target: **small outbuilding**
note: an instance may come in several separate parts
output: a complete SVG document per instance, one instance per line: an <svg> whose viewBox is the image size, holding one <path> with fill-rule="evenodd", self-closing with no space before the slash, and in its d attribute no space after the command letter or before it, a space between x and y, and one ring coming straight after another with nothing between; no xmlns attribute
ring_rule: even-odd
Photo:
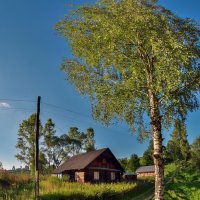
<svg viewBox="0 0 200 200"><path fill-rule="evenodd" d="M56 169L54 170L53 174L58 176L59 177L68 176L70 181L81 182L117 182L121 180L121 177L124 171L124 170L109 148L105 148L103 149L97 150L86 153L84 153L74 156L67 160Z"/></svg>
<svg viewBox="0 0 200 200"><path fill-rule="evenodd" d="M137 180L137 175L134 173L128 172L124 174L123 177L124 181L131 182L132 182Z"/></svg>
<svg viewBox="0 0 200 200"><path fill-rule="evenodd" d="M150 165L152 166L143 166L137 169L136 171L137 177L155 176L155 165Z"/></svg>

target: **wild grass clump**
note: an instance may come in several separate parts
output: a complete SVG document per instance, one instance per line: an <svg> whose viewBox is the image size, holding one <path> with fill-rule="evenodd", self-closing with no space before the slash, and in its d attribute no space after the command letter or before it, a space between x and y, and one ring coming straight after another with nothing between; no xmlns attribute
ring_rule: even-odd
<svg viewBox="0 0 200 200"><path fill-rule="evenodd" d="M25 174L21 174L19 175L18 173L18 175L10 173L5 170L1 170L0 173L0 179L3 183L3 181L9 183L9 185L21 185L26 184L31 182L32 178L30 175Z"/></svg>
<svg viewBox="0 0 200 200"><path fill-rule="evenodd" d="M33 185L32 178L30 175L26 174L14 174L10 173L5 170L1 170L0 173L0 198L6 199L19 200L17 199L25 200L25 199L27 200L30 195L30 190L32 193Z"/></svg>

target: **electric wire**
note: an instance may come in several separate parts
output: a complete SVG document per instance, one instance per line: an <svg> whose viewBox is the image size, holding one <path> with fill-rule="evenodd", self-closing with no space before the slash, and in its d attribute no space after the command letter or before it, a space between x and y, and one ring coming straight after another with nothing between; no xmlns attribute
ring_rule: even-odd
<svg viewBox="0 0 200 200"><path fill-rule="evenodd" d="M79 124L84 123L82 124L87 124L90 126L92 125L90 124L95 124L94 122L92 123L88 123L88 120L78 119L78 120L73 117L62 113L63 114L56 112L48 111L43 107L41 110L42 112L46 114L46 116L49 116L49 114L53 115L62 119L69 121L73 123L77 123ZM81 113L68 109L67 108L52 104L42 101L41 100L41 104L64 111L72 113L80 116L84 118L88 118L92 119L92 117L87 115L85 115ZM37 111L34 109L26 108L8 107L0 107L0 111L8 110L9 111L15 111L28 112L32 112ZM25 102L30 102L34 103L38 101L31 100L19 99L13 99L3 98L5 99L0 99L0 101L8 101ZM117 130L112 128L108 127L110 131L121 133L126 132L128 132L123 130L119 131L119 127ZM64 132L63 130L56 125L60 131Z"/></svg>
<svg viewBox="0 0 200 200"><path fill-rule="evenodd" d="M4 99L0 99L0 101L6 101L19 102L30 102L34 103L37 101L25 99L14 99L2 98Z"/></svg>
<svg viewBox="0 0 200 200"><path fill-rule="evenodd" d="M86 115L72 110L59 106L52 104L42 101L41 102L41 103L47 106L53 107L60 110L64 110L78 115L82 115L80 116L91 118L91 116Z"/></svg>

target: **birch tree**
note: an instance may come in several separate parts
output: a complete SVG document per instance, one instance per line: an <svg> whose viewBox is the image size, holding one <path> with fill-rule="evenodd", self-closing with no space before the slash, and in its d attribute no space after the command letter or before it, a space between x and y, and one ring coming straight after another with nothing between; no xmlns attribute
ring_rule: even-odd
<svg viewBox="0 0 200 200"><path fill-rule="evenodd" d="M151 133L153 140L154 150L153 154L155 167L155 199L159 200L163 199L164 187L164 170L162 140L163 142L162 130L172 125L173 121L177 118L185 118L188 112L197 109L198 105L197 93L199 92L200 78L199 55L199 40L200 32L199 28L193 20L189 19L183 19L177 16L170 11L161 6L157 5L156 1L138 0L103 0L98 3L93 5L80 7L73 11L62 20L56 24L56 28L59 33L66 38L70 46L73 57L64 61L62 67L67 79L72 83L81 94L89 97L91 104L93 117L108 126L113 120L117 121L121 120L126 122L133 132L138 132L142 138ZM149 116L149 121L145 119Z"/></svg>

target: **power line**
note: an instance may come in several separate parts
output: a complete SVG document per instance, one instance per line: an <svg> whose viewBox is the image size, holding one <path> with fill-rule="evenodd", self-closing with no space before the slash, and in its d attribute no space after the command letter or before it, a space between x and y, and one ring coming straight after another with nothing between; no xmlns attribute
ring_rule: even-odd
<svg viewBox="0 0 200 200"><path fill-rule="evenodd" d="M68 109L67 108L52 104L45 102L42 101L41 103L47 106L55 108L63 111L64 110L68 112L70 112L74 114L89 118L91 118L91 116L80 113L72 110ZM23 99L13 99L7 98L4 98L0 99L0 101L4 101L19 102L25 102L36 103L36 102L35 100ZM11 109L10 107L9 109ZM21 109L20 107L19 109Z"/></svg>
<svg viewBox="0 0 200 200"><path fill-rule="evenodd" d="M72 110L59 106L44 102L40 102L43 104L48 106L53 107L60 110L64 110L78 115L85 117L91 118L91 116L86 115Z"/></svg>
<svg viewBox="0 0 200 200"><path fill-rule="evenodd" d="M51 114L57 116L58 116L63 119L68 120L74 123L80 123L89 124L88 121L78 120L75 118L74 117L59 113L51 112L45 110L43 106L42 110L47 116L47 114ZM78 115L82 117L86 117L91 119L92 120L91 116L85 115L81 113L68 109L64 107L59 106L45 102L41 102L41 104L54 108L55 108L59 110L65 111ZM34 112L35 110L36 109L25 108L7 107L0 107L0 110L16 111L27 112ZM33 100L17 99L10 99L6 98L4 99L0 99L0 101L7 101L24 102L35 102L33 103L37 102ZM124 132L124 130L119 131L119 129L114 129L110 127L108 127L110 130L115 132L120 133ZM60 131L64 132L63 130L56 125L57 128L61 130Z"/></svg>
<svg viewBox="0 0 200 200"><path fill-rule="evenodd" d="M60 117L60 119L64 119L66 121L67 120L71 120L71 122L75 123L79 122L77 123L80 123L80 120L76 120L76 119L70 116L61 114L59 113L51 112L42 110L42 113L47 114L45 115L50 114L51 114L57 117Z"/></svg>
<svg viewBox="0 0 200 200"><path fill-rule="evenodd" d="M9 101L22 102L33 102L31 103L35 102L33 103L37 102L33 100L21 99L12 99L2 98L4 99L0 99L0 101Z"/></svg>
<svg viewBox="0 0 200 200"><path fill-rule="evenodd" d="M0 110L5 111L3 110L14 111L32 111L36 109L24 108L19 108L9 107L11 108L7 107L0 107Z"/></svg>
<svg viewBox="0 0 200 200"><path fill-rule="evenodd" d="M42 111L42 113L43 117L45 113L45 115L49 114L47 113L52 114L59 117L61 119L67 120L67 121L75 123L88 125L90 126L95 124L95 122L92 122L90 123L87 121L84 122L83 120L78 120L71 117L62 115L60 114L47 111ZM120 128L115 129L112 127L107 127L110 131L115 132L113 133L123 134L127 133L125 134L132 135L126 132L128 131L125 131ZM62 132L64 132L63 130L59 128ZM106 128L106 127L102 127L102 128ZM57 124L56 127L58 127Z"/></svg>

